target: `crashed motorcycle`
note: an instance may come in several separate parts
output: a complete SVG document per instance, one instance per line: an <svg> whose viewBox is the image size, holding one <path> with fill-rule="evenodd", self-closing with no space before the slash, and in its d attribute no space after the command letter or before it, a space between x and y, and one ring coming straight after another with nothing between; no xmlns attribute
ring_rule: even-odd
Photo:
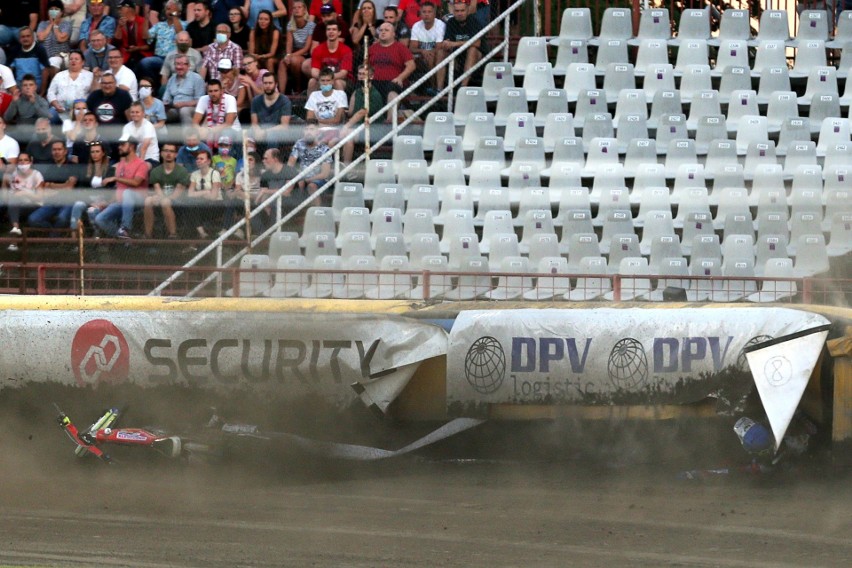
<svg viewBox="0 0 852 568"><path fill-rule="evenodd" d="M123 412L117 407L109 408L87 428L81 431L72 421L69 416L55 404L58 413L57 422L76 446L75 455L80 458L92 455L106 463L112 463L112 458L106 450L107 446L122 446L146 448L164 457L171 459L188 458L191 452L210 452L210 446L187 442L179 436L168 435L156 429L150 428L130 428L118 427L118 421Z"/></svg>

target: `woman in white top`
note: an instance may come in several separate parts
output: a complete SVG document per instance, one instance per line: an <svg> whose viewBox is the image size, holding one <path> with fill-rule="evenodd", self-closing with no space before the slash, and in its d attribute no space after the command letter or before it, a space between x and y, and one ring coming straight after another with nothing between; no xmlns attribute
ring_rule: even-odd
<svg viewBox="0 0 852 568"><path fill-rule="evenodd" d="M199 238L206 240L209 236L204 223L212 217L217 205L221 205L222 201L221 186L221 177L218 171L212 167L212 157L207 150L202 149L197 153L196 160L197 170L191 173L189 187L187 193L187 198L189 209L188 216L193 222Z"/></svg>
<svg viewBox="0 0 852 568"><path fill-rule="evenodd" d="M143 104L137 101L131 104L128 113L131 121L124 125L122 132L122 138L131 137L136 138L139 142L137 149L138 156L146 161L153 167L159 164L160 158L158 138L156 130L151 122L145 118L145 112Z"/></svg>
<svg viewBox="0 0 852 568"><path fill-rule="evenodd" d="M262 160L256 151L249 151L245 159L244 169L235 175L235 188L228 191L225 197L226 208L223 218L222 230L228 230L235 222L237 212L244 216L246 194L248 194L250 209L259 203L261 192L261 173L259 165ZM261 233L264 227L264 221L265 213L252 218L252 231L255 235ZM235 233L236 238L241 239L245 236L242 230L238 229Z"/></svg>
<svg viewBox="0 0 852 568"><path fill-rule="evenodd" d="M74 51L69 54L68 69L57 73L51 81L46 97L50 106L51 123L56 124L61 124L62 119L66 117L65 113L72 108L73 101L80 99L86 100L91 91L91 87L94 77L91 71L83 69L83 55L78 51Z"/></svg>
<svg viewBox="0 0 852 568"><path fill-rule="evenodd" d="M41 173L32 167L32 158L25 152L20 152L14 169L3 177L3 186L9 190L8 213L12 226L9 234L19 237L22 233L19 222L22 209L33 210L43 203L43 193L44 179ZM7 249L11 251L18 251L18 244L12 243Z"/></svg>

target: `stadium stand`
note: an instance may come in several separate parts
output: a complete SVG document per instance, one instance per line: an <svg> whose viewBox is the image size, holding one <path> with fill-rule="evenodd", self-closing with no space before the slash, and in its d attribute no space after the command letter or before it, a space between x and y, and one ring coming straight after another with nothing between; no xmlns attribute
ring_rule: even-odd
<svg viewBox="0 0 852 568"><path fill-rule="evenodd" d="M219 221L225 207L244 208L241 187L250 188L252 251L231 245L236 279L228 293L242 296L366 298L423 298L423 271L457 271L463 274L429 281L429 295L453 299L629 299L661 301L666 287L685 288L689 301L778 301L798 297L803 288L749 278L848 278L852 206L852 136L848 114L852 90L848 80L852 50L852 12L760 10L669 9L666 5L642 10L635 23L630 9L609 6L600 14L588 7L565 7L556 17L552 36L521 36L483 58L481 68L438 93L426 83L405 96L396 118L371 105L373 148L361 132L352 138L358 153L343 160L336 152L312 164L286 158L306 154L315 160L361 124L362 118L320 116L319 139L301 139L303 93L285 93L293 102L292 133L279 146L260 129L249 128L256 110L245 86L232 89L238 95L222 102L223 117L199 110L200 144L210 148L216 176L209 179L219 193L205 226L212 235L222 225L223 239L203 242L209 251L249 229L241 217L233 227ZM176 138L182 145L180 124L157 124L155 110L142 106L155 133L154 146ZM22 124L9 124L5 137L16 140L20 150L39 148L23 138ZM270 173L265 152L276 150L287 165L278 178ZM61 130L71 147L81 128L71 116ZM298 176L314 179L323 196L309 197ZM16 192L22 183L8 162L5 187ZM118 144L121 135L104 122L97 134ZM296 177L296 184L283 199L262 202ZM226 93L238 82L224 64L220 70ZM7 240L12 256L25 237L13 231ZM97 189L103 178L80 174L86 189ZM247 152L255 151L256 172L242 171ZM191 158L180 163L194 168L195 145L178 148ZM486 37L499 42L505 13ZM136 126L135 135L150 149L150 132ZM359 84L340 96L357 105ZM321 180L315 176L322 161L334 163ZM40 240L28 229L26 246L36 249ZM408 84L433 70L418 70ZM571 288L568 276L584 274ZM705 275L725 279L700 282Z"/></svg>

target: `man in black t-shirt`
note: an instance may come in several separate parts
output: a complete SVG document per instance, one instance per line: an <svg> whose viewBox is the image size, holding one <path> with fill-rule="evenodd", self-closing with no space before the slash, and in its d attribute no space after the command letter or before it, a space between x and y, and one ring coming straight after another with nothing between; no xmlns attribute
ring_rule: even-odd
<svg viewBox="0 0 852 568"><path fill-rule="evenodd" d="M107 132L108 137L114 134L117 140L120 128L129 121L127 112L133 102L130 94L125 89L118 89L115 76L110 73L106 73L101 77L100 84L101 88L90 93L86 101L89 109L94 112L100 124L114 126L115 132Z"/></svg>
<svg viewBox="0 0 852 568"><path fill-rule="evenodd" d="M189 34L192 40L192 46L203 54L206 50L208 46L214 43L216 32L215 30L216 26L212 19L212 13L208 3L204 2L196 2L193 7L195 19L186 26L186 30Z"/></svg>
<svg viewBox="0 0 852 568"><path fill-rule="evenodd" d="M468 16L468 3L456 2L453 6L453 17L447 23L443 41L436 45L438 61L442 61L483 29L475 19ZM480 39L468 48L465 55L463 68L459 70L459 64L462 58L456 58L456 76L460 72L469 70L482 58L482 40ZM438 90L442 89L445 83L446 67L442 67L438 72L436 81ZM462 82L462 86L467 86L470 79L470 76Z"/></svg>

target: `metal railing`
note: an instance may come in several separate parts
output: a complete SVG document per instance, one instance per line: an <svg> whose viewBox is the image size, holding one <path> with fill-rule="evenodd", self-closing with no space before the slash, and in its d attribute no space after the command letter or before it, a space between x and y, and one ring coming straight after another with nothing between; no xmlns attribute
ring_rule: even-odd
<svg viewBox="0 0 852 568"><path fill-rule="evenodd" d="M848 306L852 297L852 280L845 278L815 277L811 278L775 277L769 278L720 276L585 274L554 274L503 272L476 273L452 271L430 271L328 270L301 268L292 270L189 267L165 289L165 295L183 295L192 289L200 297L253 297L262 292L269 297L318 297L303 293L313 286L311 294L316 294L317 285L324 290L319 296L343 299L406 299L426 301L445 301L456 300L487 301L499 299L519 301L575 301L577 295L592 301L619 301L633 299L648 300L646 293L656 291L655 300L696 300L687 296L678 297L679 288L691 297L693 291L699 294L698 301L724 301L742 291L744 297L760 292L762 302L773 301L785 303ZM112 264L87 264L84 271L74 263L48 263L38 264L6 263L0 266L0 293L95 295L144 295L155 280L174 270L175 266L120 266ZM663 298L662 289L672 286L674 295Z"/></svg>
<svg viewBox="0 0 852 568"><path fill-rule="evenodd" d="M537 0L517 0L486 27L456 50L447 58L426 73L391 101L370 116L369 123L378 121L391 110L393 118L391 130L371 146L375 149L387 143L398 135L399 130L411 124L447 95L448 110L452 110L452 92L465 79L482 67L498 54L502 53L502 60L507 62L509 55L510 17L524 6L533 5L537 20ZM366 129L366 124L361 124L321 156L313 165L306 168L263 202L253 208L249 218L253 218L268 207L275 207L275 222L252 240L251 247L246 247L227 260L223 259L222 243L246 225L246 218L241 219L217 239L209 244L183 267L190 268L211 253L215 254L216 267L228 268L239 262L240 258L277 231L348 174L370 159L369 153L362 154L341 169L340 164L340 152L347 143L356 141ZM282 210L282 197L310 175L320 163L332 156L335 162L335 175L314 193L286 214ZM420 106L400 124L398 120L400 104L444 68L448 70L447 86L438 94ZM457 58L464 56L467 49L494 30L502 26L504 31L503 38L471 68L458 77L453 76ZM182 268L151 290L150 295L161 295L173 281L181 277ZM205 281L186 295L192 296L211 282ZM210 279L218 277L211 274Z"/></svg>

